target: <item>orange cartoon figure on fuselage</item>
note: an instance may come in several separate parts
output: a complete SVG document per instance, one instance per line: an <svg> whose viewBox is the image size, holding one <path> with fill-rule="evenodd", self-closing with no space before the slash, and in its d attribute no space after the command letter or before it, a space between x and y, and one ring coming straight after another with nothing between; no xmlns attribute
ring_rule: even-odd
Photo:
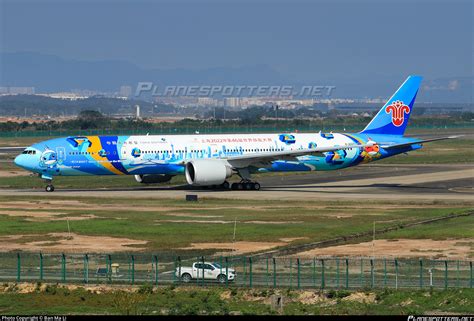
<svg viewBox="0 0 474 321"><path fill-rule="evenodd" d="M362 163L363 162L364 163L369 162L375 159L377 159L381 156L380 151L378 144L374 144L371 146L367 146L363 148L365 149L361 152L360 156L363 157Z"/></svg>

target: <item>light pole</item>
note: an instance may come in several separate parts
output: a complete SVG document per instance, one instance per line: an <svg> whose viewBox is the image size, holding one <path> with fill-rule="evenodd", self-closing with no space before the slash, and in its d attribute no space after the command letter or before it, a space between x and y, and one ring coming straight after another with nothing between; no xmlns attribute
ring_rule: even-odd
<svg viewBox="0 0 474 321"><path fill-rule="evenodd" d="M372 258L375 258L375 243L376 227L376 223L383 223L386 221L373 221L373 231L372 248Z"/></svg>

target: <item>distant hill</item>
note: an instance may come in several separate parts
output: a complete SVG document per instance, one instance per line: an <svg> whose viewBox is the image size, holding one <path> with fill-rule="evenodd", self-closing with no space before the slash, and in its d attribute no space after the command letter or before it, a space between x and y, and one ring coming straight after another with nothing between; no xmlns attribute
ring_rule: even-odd
<svg viewBox="0 0 474 321"><path fill-rule="evenodd" d="M135 100L125 100L113 98L97 97L92 97L85 99L73 100L73 101L35 95L13 95L9 96L0 96L0 115L5 116L23 116L25 113L27 116L36 115L65 116L75 115L84 110L97 110L106 115L119 113L126 114L135 114L135 105L139 104L143 115L149 114L152 109L157 114L164 114L173 113L177 110L171 106L163 104L152 104L147 102Z"/></svg>
<svg viewBox="0 0 474 321"><path fill-rule="evenodd" d="M401 83L407 75L391 76L384 76L362 75L358 77L351 75L358 80L336 79L322 79L315 75L313 80L302 81L288 77L263 64L251 66L210 68L201 70L177 69L144 69L125 61L110 60L98 61L83 61L61 58L57 56L28 52L18 52L14 53L0 53L0 86L28 86L35 87L37 92L46 92L69 91L73 89L86 89L98 91L117 91L120 86L128 84L135 88L136 84L143 81L150 81L159 86L188 85L288 85L296 86L307 85L327 85L336 86L332 97L351 98L388 98ZM473 77L451 77L453 78L425 79L418 95L418 101L430 102L473 103L474 81Z"/></svg>

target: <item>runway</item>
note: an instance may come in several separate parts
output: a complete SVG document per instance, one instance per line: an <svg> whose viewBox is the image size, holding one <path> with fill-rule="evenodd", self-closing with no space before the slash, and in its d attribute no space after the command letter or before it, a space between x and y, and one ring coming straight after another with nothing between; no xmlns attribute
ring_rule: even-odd
<svg viewBox="0 0 474 321"><path fill-rule="evenodd" d="M232 191L200 189L186 186L139 186L135 188L93 189L57 189L52 193L47 193L42 190L28 189L0 189L0 195L5 196L12 195L56 197L139 198L184 198L186 194L196 194L201 198L251 199L276 200L375 200L435 201L443 201L460 202L468 204L474 203L474 166L470 164L397 165L377 164L370 164L338 171L286 174L259 175L257 179L262 185L261 191Z"/></svg>

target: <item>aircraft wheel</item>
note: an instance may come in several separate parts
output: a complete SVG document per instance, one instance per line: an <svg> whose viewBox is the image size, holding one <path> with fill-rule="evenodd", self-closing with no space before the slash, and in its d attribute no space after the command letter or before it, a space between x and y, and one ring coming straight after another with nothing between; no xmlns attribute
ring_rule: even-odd
<svg viewBox="0 0 474 321"><path fill-rule="evenodd" d="M50 184L45 187L46 192L53 192L54 190L54 186Z"/></svg>
<svg viewBox="0 0 474 321"><path fill-rule="evenodd" d="M261 187L259 183L258 182L254 182L256 183L253 183L253 190L258 190L256 191L260 190L260 186Z"/></svg>
<svg viewBox="0 0 474 321"><path fill-rule="evenodd" d="M226 182L222 183L222 185L221 185L223 189L228 190L230 187L230 185L228 181L224 181Z"/></svg>
<svg viewBox="0 0 474 321"><path fill-rule="evenodd" d="M244 188L244 184L242 183L237 183L237 189L239 190L243 190Z"/></svg>

